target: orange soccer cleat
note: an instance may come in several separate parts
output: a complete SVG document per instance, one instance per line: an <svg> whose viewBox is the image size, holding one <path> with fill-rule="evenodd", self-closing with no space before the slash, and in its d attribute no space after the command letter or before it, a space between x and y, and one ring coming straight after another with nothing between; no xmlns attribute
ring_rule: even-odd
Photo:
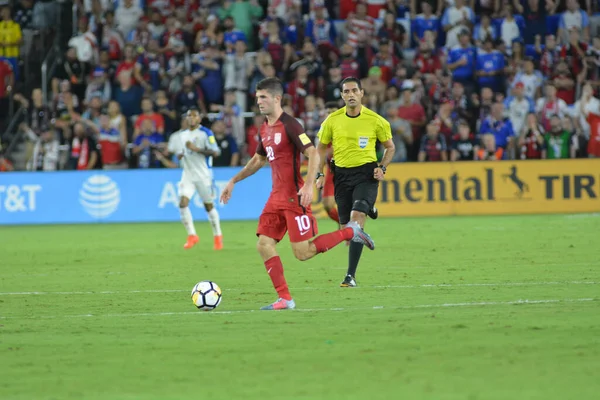
<svg viewBox="0 0 600 400"><path fill-rule="evenodd" d="M222 235L220 235L214 237L214 250L222 250L223 248L223 239Z"/></svg>
<svg viewBox="0 0 600 400"><path fill-rule="evenodd" d="M189 249L195 246L199 241L199 237L196 235L189 235L185 244L184 245L184 249Z"/></svg>

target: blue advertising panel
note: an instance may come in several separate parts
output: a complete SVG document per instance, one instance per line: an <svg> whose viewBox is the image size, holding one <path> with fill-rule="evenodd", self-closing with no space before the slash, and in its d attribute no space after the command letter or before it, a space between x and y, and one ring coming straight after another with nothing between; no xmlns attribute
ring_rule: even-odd
<svg viewBox="0 0 600 400"><path fill-rule="evenodd" d="M11 224L88 223L99 222L158 222L179 220L177 186L182 171L178 169L158 169L150 170L31 172L0 173L0 225ZM222 220L238 220L257 219L268 197L271 187L271 172L269 168L260 169L256 174L235 186L232 199L226 206L218 201L221 190L240 168L214 168L214 189L215 203ZM195 194L190 204L195 220L207 220L201 199Z"/></svg>

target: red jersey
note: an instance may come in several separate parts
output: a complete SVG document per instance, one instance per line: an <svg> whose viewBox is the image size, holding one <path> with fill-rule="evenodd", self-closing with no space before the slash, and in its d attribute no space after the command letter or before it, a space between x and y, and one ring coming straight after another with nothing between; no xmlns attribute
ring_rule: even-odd
<svg viewBox="0 0 600 400"><path fill-rule="evenodd" d="M0 60L0 98L6 97L7 93L6 89L8 84L8 79L13 73L13 69L10 63L4 60Z"/></svg>
<svg viewBox="0 0 600 400"><path fill-rule="evenodd" d="M590 126L590 136L588 144L588 154L596 157L600 157L600 115L592 113L588 113L587 120Z"/></svg>
<svg viewBox="0 0 600 400"><path fill-rule="evenodd" d="M524 138L524 143L521 147L521 159L541 159L541 156L543 147L543 143L541 144L538 143L537 136L530 128ZM538 129L539 132L543 132L540 126Z"/></svg>
<svg viewBox="0 0 600 400"><path fill-rule="evenodd" d="M299 199L298 192L304 184L300 169L300 155L307 148L313 145L298 121L284 112L274 125L269 125L267 121L260 127L259 140L256 153L267 158L271 166L272 174L272 190L268 202L283 208L296 209L299 205Z"/></svg>

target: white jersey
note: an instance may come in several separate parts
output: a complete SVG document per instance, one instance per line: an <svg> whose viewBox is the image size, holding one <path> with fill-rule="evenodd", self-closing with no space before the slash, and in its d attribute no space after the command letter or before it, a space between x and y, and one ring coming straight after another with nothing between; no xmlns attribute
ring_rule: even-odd
<svg viewBox="0 0 600 400"><path fill-rule="evenodd" d="M195 152L186 147L186 143L189 141L197 147L204 150L211 149L220 155L220 149L217 144L214 135L212 131L202 126L198 128L191 130L183 130L177 133L178 140L174 140L173 149L178 150L174 153L184 155L181 160L181 164L183 168L182 181L193 182L212 182L212 157Z"/></svg>

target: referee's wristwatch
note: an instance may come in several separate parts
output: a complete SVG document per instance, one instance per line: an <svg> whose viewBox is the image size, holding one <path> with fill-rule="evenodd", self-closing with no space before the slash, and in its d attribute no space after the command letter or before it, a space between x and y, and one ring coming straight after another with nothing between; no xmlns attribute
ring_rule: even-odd
<svg viewBox="0 0 600 400"><path fill-rule="evenodd" d="M321 172L317 172L316 179L319 179L320 177L324 177L324 174Z"/></svg>
<svg viewBox="0 0 600 400"><path fill-rule="evenodd" d="M385 176L386 171L386 167L382 165L379 165L378 168L380 168L382 171Z"/></svg>

